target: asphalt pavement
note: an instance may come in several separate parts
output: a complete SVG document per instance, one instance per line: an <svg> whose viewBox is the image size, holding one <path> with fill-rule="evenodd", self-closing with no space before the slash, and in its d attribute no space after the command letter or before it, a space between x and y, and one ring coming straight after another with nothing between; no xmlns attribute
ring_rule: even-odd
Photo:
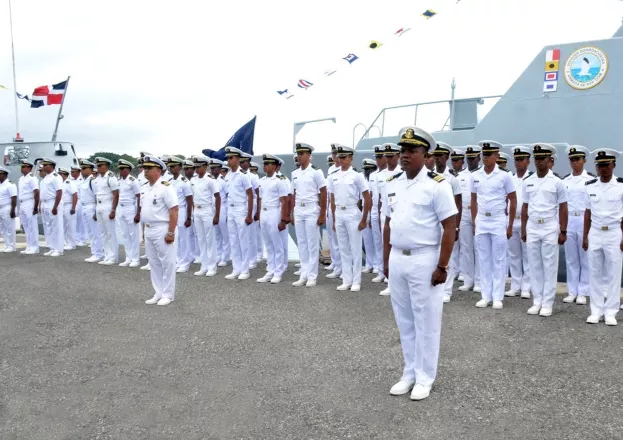
<svg viewBox="0 0 623 440"><path fill-rule="evenodd" d="M476 309L477 294L456 292L451 303L445 306L438 377L430 398L420 402L389 395L389 389L402 375L402 356L389 298L377 294L386 285L370 283L372 275L365 275L361 292L338 292L334 281L325 279L323 270L316 288L293 288L293 265L280 285L255 283L264 270L253 270L250 281L224 280L232 267L222 268L214 279L178 273L176 302L166 307L143 304L153 294L148 271L83 263L88 251L83 247L58 258L0 253L0 439L81 439L385 439L623 439L623 326L587 325L588 307L563 304L559 295L551 318L526 315L530 300L506 299L503 310Z"/></svg>

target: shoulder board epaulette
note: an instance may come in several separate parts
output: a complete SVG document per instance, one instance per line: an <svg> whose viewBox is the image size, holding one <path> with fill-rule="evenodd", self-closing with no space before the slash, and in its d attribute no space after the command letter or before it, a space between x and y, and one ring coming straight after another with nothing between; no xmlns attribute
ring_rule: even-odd
<svg viewBox="0 0 623 440"><path fill-rule="evenodd" d="M555 172L553 172L553 175L560 179L562 178Z"/></svg>
<svg viewBox="0 0 623 440"><path fill-rule="evenodd" d="M149 183L147 180L146 182L142 183L142 187L143 186Z"/></svg>
<svg viewBox="0 0 623 440"><path fill-rule="evenodd" d="M340 170L338 169L337 169L333 171L329 174L334 174L335 173Z"/></svg>
<svg viewBox="0 0 623 440"><path fill-rule="evenodd" d="M67 178L65 181L66 184L69 184L70 182Z"/></svg>
<svg viewBox="0 0 623 440"><path fill-rule="evenodd" d="M115 174L111 171L108 171L107 174L108 177L113 177L114 175Z"/></svg>
<svg viewBox="0 0 623 440"><path fill-rule="evenodd" d="M186 177L182 176L181 179L182 181L186 182L188 179Z"/></svg>
<svg viewBox="0 0 623 440"><path fill-rule="evenodd" d="M391 181L399 177L403 174L403 172L399 172L399 173L393 175L386 179L387 182Z"/></svg>
<svg viewBox="0 0 623 440"><path fill-rule="evenodd" d="M532 171L528 171L527 175L525 176L524 176L523 180L524 180L533 175L535 173Z"/></svg>
<svg viewBox="0 0 623 440"><path fill-rule="evenodd" d="M161 181L163 185L164 184L166 186L170 186L170 183L167 181Z"/></svg>
<svg viewBox="0 0 623 440"><path fill-rule="evenodd" d="M278 177L280 178L278 179L285 180L286 180L286 177L283 175L282 175Z"/></svg>
<svg viewBox="0 0 623 440"><path fill-rule="evenodd" d="M311 168L316 170L320 169L316 166L314 165L311 165Z"/></svg>
<svg viewBox="0 0 623 440"><path fill-rule="evenodd" d="M587 185L588 185L596 183L598 180L599 179L595 179L588 181L584 184Z"/></svg>
<svg viewBox="0 0 623 440"><path fill-rule="evenodd" d="M59 175L57 173L53 173L53 177L54 175L55 177Z"/></svg>
<svg viewBox="0 0 623 440"><path fill-rule="evenodd" d="M132 181L136 180L135 179L133 176L129 176L129 180Z"/></svg>
<svg viewBox="0 0 623 440"><path fill-rule="evenodd" d="M505 168L499 167L498 167L501 171L510 172L510 170Z"/></svg>
<svg viewBox="0 0 623 440"><path fill-rule="evenodd" d="M449 172L451 175L456 177L459 174L453 169L449 169Z"/></svg>
<svg viewBox="0 0 623 440"><path fill-rule="evenodd" d="M482 167L482 165L480 166L472 171L471 170L472 173L477 171L481 169Z"/></svg>
<svg viewBox="0 0 623 440"><path fill-rule="evenodd" d="M597 177L594 173L588 172L587 173L587 174L593 177Z"/></svg>
<svg viewBox="0 0 623 440"><path fill-rule="evenodd" d="M431 171L427 173L428 176L437 182L440 182L446 179L443 176L432 171Z"/></svg>
<svg viewBox="0 0 623 440"><path fill-rule="evenodd" d="M572 175L571 174L570 172L569 174L568 174L561 178L563 179L563 180Z"/></svg>
<svg viewBox="0 0 623 440"><path fill-rule="evenodd" d="M619 177L617 177L617 182L622 183L623 183L623 178Z"/></svg>

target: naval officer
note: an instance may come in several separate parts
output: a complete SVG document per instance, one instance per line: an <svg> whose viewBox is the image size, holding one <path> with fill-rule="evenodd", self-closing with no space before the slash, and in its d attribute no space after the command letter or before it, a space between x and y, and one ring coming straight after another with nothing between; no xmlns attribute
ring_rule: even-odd
<svg viewBox="0 0 623 440"><path fill-rule="evenodd" d="M82 247L86 245L87 237L83 222L82 205L78 197L78 203L76 209L76 244L78 247ZM70 167L70 177L74 182L79 195L80 185L83 179L80 166L74 165Z"/></svg>
<svg viewBox="0 0 623 440"><path fill-rule="evenodd" d="M301 265L300 276L299 280L291 284L296 287L304 286L311 287L315 286L318 272L320 237L320 227L325 224L326 210L327 185L323 172L311 164L311 154L314 149L311 145L303 143L296 143L295 148L300 166L292 172L292 179L294 203L294 223Z"/></svg>
<svg viewBox="0 0 623 440"><path fill-rule="evenodd" d="M606 325L612 326L617 325L616 315L620 306L620 299L623 243L622 236L623 200L623 178L616 178L613 174L617 159L621 154L611 149L597 149L593 154L599 178L588 181L586 185L586 208L584 224L583 249L588 252L590 295L590 304L591 312L586 323L597 324L604 316Z"/></svg>
<svg viewBox="0 0 623 440"><path fill-rule="evenodd" d="M184 160L175 156L169 156L167 161L165 162L172 177L170 181L176 191L178 199L178 225L177 256L177 272L182 273L187 272L194 260L191 250L190 239L190 228L192 223L193 201L193 192L191 188L191 184L182 172L182 168Z"/></svg>
<svg viewBox="0 0 623 440"><path fill-rule="evenodd" d="M85 259L85 262L92 263L103 261L104 257L103 245L101 239L102 235L99 224L96 219L96 204L95 189L93 184L95 164L86 160L82 160L80 166L83 179L79 184L79 200L82 207L83 223L87 236L90 241L91 256Z"/></svg>
<svg viewBox="0 0 623 440"><path fill-rule="evenodd" d="M96 157L95 160L98 175L93 182L97 203L96 208L96 217L101 229L103 237L104 253L105 253L104 260L97 264L110 265L118 263L118 243L116 231L116 211L119 199L119 184L117 179L109 168L112 163L112 160L102 157Z"/></svg>
<svg viewBox="0 0 623 440"><path fill-rule="evenodd" d="M589 282L588 253L581 247L584 235L584 221L586 201L586 182L594 179L595 175L587 172L584 168L589 150L585 147L578 145L573 145L567 148L567 152L572 170L572 173L564 177L563 182L567 187L569 220L567 231L567 239L564 244L565 252L568 295L562 302L584 305L588 302L586 298L589 294Z"/></svg>
<svg viewBox="0 0 623 440"><path fill-rule="evenodd" d="M220 209L219 224L215 226L215 230L214 234L217 251L217 255L218 267L224 267L228 265L231 259L231 249L229 241L229 234L227 222L228 214L227 184L225 180L226 170L223 161L214 158L210 158L209 166L211 175L215 178L217 185L217 190L220 196Z"/></svg>
<svg viewBox="0 0 623 440"><path fill-rule="evenodd" d="M334 227L334 219L331 210L331 201L330 188L328 184L327 189L327 218L326 223L329 242L331 260L331 264L324 269L331 271L325 278L334 279L341 277L342 273L342 266L341 257L337 240L337 234ZM337 148L339 144L333 143L331 146L331 159L329 167L327 171L327 182L329 182L330 176L340 171L340 161L337 155Z"/></svg>
<svg viewBox="0 0 623 440"><path fill-rule="evenodd" d="M20 205L19 212L19 217L26 236L26 249L20 252L24 254L39 254L39 234L37 217L40 197L39 183L32 173L34 163L27 159L21 159L21 171L22 175L18 182L18 193Z"/></svg>
<svg viewBox="0 0 623 440"><path fill-rule="evenodd" d="M481 292L480 279L480 266L474 233L475 229L471 212L471 187L473 174L481 168L480 164L481 156L481 147L477 145L468 145L465 149L465 157L467 158L468 168L459 173L458 177L463 190L462 197L463 207L461 221L459 228L460 258L460 265L464 284L457 289L463 292L472 290L477 293Z"/></svg>
<svg viewBox="0 0 623 440"><path fill-rule="evenodd" d="M253 269L257 268L257 237L259 233L259 229L258 206L261 210L261 202L259 199L259 178L255 172L255 174L251 172L251 163L252 155L248 153L243 152L240 158L240 169L247 177L252 186L253 196L253 211L252 213L253 221L249 226L249 236L247 257L249 269Z"/></svg>
<svg viewBox="0 0 623 440"><path fill-rule="evenodd" d="M17 186L8 179L9 170L0 166L0 235L2 235L5 243L4 252L14 252L16 248L16 226L15 221L16 215L17 193Z"/></svg>
<svg viewBox="0 0 623 440"><path fill-rule="evenodd" d="M150 266L150 276L155 293L153 297L145 302L146 304L169 305L175 298L176 265L177 255L177 243L175 238L178 221L178 198L174 188L168 181L163 180L162 173L166 168L164 162L155 156L145 156L143 162L147 183L141 187L141 217L145 227L145 247Z"/></svg>
<svg viewBox="0 0 623 440"><path fill-rule="evenodd" d="M376 260L373 262L373 273L382 278L380 281L384 280L383 269L383 247L379 207L379 181L384 174L383 172L387 167L387 160L384 151L383 145L374 145L374 156L377 167L377 170L370 174L369 182L372 201L371 216L371 228Z"/></svg>
<svg viewBox="0 0 623 440"><path fill-rule="evenodd" d="M479 260L482 294L482 299L476 303L476 307L485 308L493 302L492 308L497 309L503 308L503 302L506 276L508 271L506 263L508 240L511 236L516 213L516 195L515 186L509 173L505 170L501 170L496 162L502 145L497 142L491 141L482 141L478 144L481 147L484 167L473 173L471 187L471 193L472 219L475 226L475 234ZM506 212L507 206L508 199L508 226Z"/></svg>
<svg viewBox="0 0 623 440"><path fill-rule="evenodd" d="M429 396L436 374L439 354L444 290L444 285L448 276L448 266L456 233L456 217L458 213L451 187L442 176L427 169L424 164L424 155L437 144L430 134L416 127L405 127L400 131L398 144L401 148L401 165L403 171L392 175L387 183L386 203L383 203L386 217L384 232L384 266L389 278L392 305L400 337L404 360L402 379L389 390L391 395L404 395L412 389L411 400L422 400Z"/></svg>
<svg viewBox="0 0 623 440"><path fill-rule="evenodd" d="M74 250L76 247L76 213L78 201L78 192L73 179L69 179L70 170L66 168L60 168L59 166L58 172L63 181L63 192L62 196L63 212L64 238L64 250Z"/></svg>
<svg viewBox="0 0 623 440"><path fill-rule="evenodd" d="M559 255L559 248L566 240L568 218L567 197L566 187L562 180L554 175L550 168L551 157L556 153L555 147L549 144L541 143L532 145L532 154L535 163L536 173L526 178L523 182L523 202L521 214L522 232L522 240L527 243L528 257L530 267L531 287L533 299L533 306L528 309L528 314L534 315L538 314L545 317L551 316L556 291Z"/></svg>
<svg viewBox="0 0 623 440"><path fill-rule="evenodd" d="M45 239L49 246L50 250L43 255L47 256L57 257L63 255L64 248L63 237L62 188L62 178L55 172L56 162L48 158L41 158L38 163L42 166L41 171L45 174L40 183L40 200Z"/></svg>
<svg viewBox="0 0 623 440"><path fill-rule="evenodd" d="M123 235L125 254L125 261L119 264L120 267L129 267L134 268L140 266L140 247L139 238L141 205L140 204L140 194L141 190L138 179L129 174L135 168L132 163L123 159L119 159L117 165L119 172L119 200L120 214L117 218Z"/></svg>
<svg viewBox="0 0 623 440"><path fill-rule="evenodd" d="M506 153L501 151L499 152L499 156L496 160L496 163L500 169L507 170L508 172L507 165L511 158L509 157L511 156Z"/></svg>
<svg viewBox="0 0 623 440"><path fill-rule="evenodd" d="M376 262L378 258L378 253L374 243L372 229L372 219L371 214L368 218L367 225L363 232L363 241L365 253L365 265L361 273L372 273L374 270ZM372 159L364 158L362 162L362 173L367 182L370 189L372 195L372 186L376 186L376 182L372 180L378 169L376 162ZM363 199L360 199L360 209L362 209ZM371 213L374 209L372 206ZM371 200L373 198L371 194Z"/></svg>

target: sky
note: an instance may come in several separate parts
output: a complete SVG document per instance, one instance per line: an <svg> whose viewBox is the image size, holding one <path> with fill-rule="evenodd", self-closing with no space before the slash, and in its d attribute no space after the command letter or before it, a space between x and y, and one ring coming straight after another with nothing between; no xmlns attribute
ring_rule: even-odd
<svg viewBox="0 0 623 440"><path fill-rule="evenodd" d="M456 99L503 94L546 45L610 37L621 25L623 2L616 0L447 0L317 0L313 2L296 0L231 0L222 2L117 0L87 2L76 0L12 0L17 92L30 95L35 87L59 82L71 76L57 140L73 142L80 158L101 151L138 155L141 150L157 154L196 154L205 148L219 150L239 127L257 114L254 154L292 152L293 122L336 117L336 122L307 124L295 139L315 145L317 151L327 151L331 142L353 145L353 128L360 123L368 127L384 107L450 99L452 78L456 78ZM20 131L26 141L50 140L59 106L31 109L26 101L18 100ZM8 0L0 0L0 85L13 89L8 11ZM15 134L15 112L12 92L0 92L0 142L9 142ZM418 125L430 131L441 130L448 116L448 104L419 108ZM385 135L395 135L402 126L414 124L413 109L386 112ZM314 85L305 91L297 88L298 79L310 80ZM428 21L419 15L429 8L439 13ZM286 100L275 92L287 88L296 95ZM360 58L351 64L341 59L352 52ZM384 44L374 51L367 47L372 39ZM400 38L393 34L399 28L412 28ZM355 144L366 129L357 126ZM336 73L326 78L323 72L336 69ZM381 130L371 128L373 137Z"/></svg>

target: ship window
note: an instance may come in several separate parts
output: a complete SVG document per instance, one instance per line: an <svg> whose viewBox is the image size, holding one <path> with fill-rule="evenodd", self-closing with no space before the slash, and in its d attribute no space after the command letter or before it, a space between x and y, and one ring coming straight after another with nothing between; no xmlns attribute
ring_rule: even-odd
<svg viewBox="0 0 623 440"><path fill-rule="evenodd" d="M55 144L55 155L58 156L65 156L67 155L67 151L63 148L62 144L58 143L60 144Z"/></svg>
<svg viewBox="0 0 623 440"><path fill-rule="evenodd" d="M5 166L19 166L22 159L29 159L29 146L22 144L17 144L13 145L5 146L3 158L3 162Z"/></svg>

